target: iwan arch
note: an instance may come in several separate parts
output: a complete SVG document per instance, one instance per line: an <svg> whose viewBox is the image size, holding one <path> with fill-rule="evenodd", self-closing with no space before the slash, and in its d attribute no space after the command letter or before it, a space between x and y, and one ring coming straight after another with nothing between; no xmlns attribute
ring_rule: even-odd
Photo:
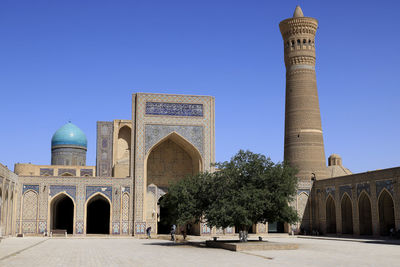
<svg viewBox="0 0 400 267"><path fill-rule="evenodd" d="M132 120L99 121L97 125L96 166L86 166L87 139L84 133L75 125L68 123L59 129L53 136L51 144L52 165L15 164L14 173L0 164L0 233L5 236L18 234L37 235L63 230L77 236L86 234L143 235L147 227L151 226L154 233L168 231L168 226L162 224L163 212L158 205L160 198L168 192L168 183L188 175L203 171L214 171L211 163L215 163L215 117L214 98L210 96L177 95L138 93L132 96ZM298 168L299 185L297 195L292 203L303 220L296 226L298 231L308 233L315 231L325 234L384 235L400 229L400 167L364 173L353 174L342 165L342 159L337 155L331 155L326 166L322 125L320 116L315 67L316 61L316 47L315 38L319 21L304 15L298 6L293 17L282 21L280 25L283 41L286 72L285 160ZM191 234L212 235L235 234L235 227L224 229L211 229L204 223L192 226ZM271 231L288 231L288 224L276 223L254 225L251 232L264 233Z"/></svg>

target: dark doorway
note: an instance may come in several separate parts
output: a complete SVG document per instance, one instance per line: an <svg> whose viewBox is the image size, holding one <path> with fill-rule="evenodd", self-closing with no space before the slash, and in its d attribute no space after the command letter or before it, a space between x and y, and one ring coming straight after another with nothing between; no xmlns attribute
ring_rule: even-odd
<svg viewBox="0 0 400 267"><path fill-rule="evenodd" d="M169 216L170 210L169 212L168 208L164 207L161 205L160 204L165 195L161 197L158 202L159 211L157 227L157 233L160 234L169 234L171 230L172 224L170 221Z"/></svg>
<svg viewBox="0 0 400 267"><path fill-rule="evenodd" d="M344 194L341 205L342 225L342 233L345 234L353 234L353 225L352 208L352 204L350 198L347 194Z"/></svg>
<svg viewBox="0 0 400 267"><path fill-rule="evenodd" d="M326 203L326 228L327 233L336 233L336 215L335 204L333 198L330 196L329 196Z"/></svg>
<svg viewBox="0 0 400 267"><path fill-rule="evenodd" d="M52 225L51 229L54 230L66 230L68 234L73 234L73 224L74 208L74 204L70 197L67 196L63 194L61 194L54 199L52 203Z"/></svg>
<svg viewBox="0 0 400 267"><path fill-rule="evenodd" d="M372 235L372 221L371 208L371 204L369 198L365 192L362 192L359 198L359 204L358 202L359 210L359 219L360 235Z"/></svg>
<svg viewBox="0 0 400 267"><path fill-rule="evenodd" d="M378 203L379 209L379 219L380 231L381 235L389 235L390 233L390 229L395 229L395 228L394 205L393 200L389 193L386 190L381 193Z"/></svg>
<svg viewBox="0 0 400 267"><path fill-rule="evenodd" d="M109 234L110 230L110 205L108 201L102 195L97 195L91 199L87 205L87 227L86 234Z"/></svg>
<svg viewBox="0 0 400 267"><path fill-rule="evenodd" d="M268 233L284 233L284 223L282 222L273 222L269 223L268 221Z"/></svg>

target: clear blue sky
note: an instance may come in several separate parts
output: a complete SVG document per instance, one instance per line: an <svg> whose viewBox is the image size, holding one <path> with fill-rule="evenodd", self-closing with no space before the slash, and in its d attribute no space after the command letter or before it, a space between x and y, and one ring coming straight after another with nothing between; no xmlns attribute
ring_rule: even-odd
<svg viewBox="0 0 400 267"><path fill-rule="evenodd" d="M216 160L221 161L227 160L240 149L247 149L270 156L275 161L281 161L283 157L285 75L282 41L278 25L281 20L292 16L296 5L300 3L305 15L319 19L319 28L316 39L317 53L317 74L326 156L336 152L342 156L344 165L354 172L400 166L399 80L400 76L400 42L399 1L319 1L214 0L104 1L2 0L0 4L0 83L1 97L0 120L0 162L12 169L15 162L31 162L35 164L50 164L50 141L53 133L69 120L80 127L88 137L88 165L95 165L96 120L131 119L131 94L135 92L147 92L213 95L216 100Z"/></svg>

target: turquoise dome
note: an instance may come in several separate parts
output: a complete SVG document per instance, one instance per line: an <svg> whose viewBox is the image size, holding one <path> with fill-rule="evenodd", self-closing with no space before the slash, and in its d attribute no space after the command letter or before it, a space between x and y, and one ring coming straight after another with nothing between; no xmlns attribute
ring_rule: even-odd
<svg viewBox="0 0 400 267"><path fill-rule="evenodd" d="M84 147L86 148L87 146L87 140L86 136L82 130L75 125L69 122L56 131L53 136L51 142L52 148L53 146L64 145L72 145Z"/></svg>

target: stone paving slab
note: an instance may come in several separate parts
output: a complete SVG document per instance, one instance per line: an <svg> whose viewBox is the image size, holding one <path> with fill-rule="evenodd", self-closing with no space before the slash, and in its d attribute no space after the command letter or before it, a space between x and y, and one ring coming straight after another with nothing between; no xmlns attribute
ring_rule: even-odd
<svg viewBox="0 0 400 267"><path fill-rule="evenodd" d="M293 238L267 238L272 242L278 242L291 243L300 245L298 250L243 251L239 252L188 245L183 243L175 243L165 240L124 238L93 238L74 238L6 238L8 245L3 247L1 241L0 248L0 253L10 252L20 249L20 253L14 253L0 261L0 265L9 267L18 266L99 266L203 266L211 267L216 266L220 267L229 266L328 266L400 266L400 245L394 244L377 243L373 240L366 240L362 242L352 242L332 240Z"/></svg>

